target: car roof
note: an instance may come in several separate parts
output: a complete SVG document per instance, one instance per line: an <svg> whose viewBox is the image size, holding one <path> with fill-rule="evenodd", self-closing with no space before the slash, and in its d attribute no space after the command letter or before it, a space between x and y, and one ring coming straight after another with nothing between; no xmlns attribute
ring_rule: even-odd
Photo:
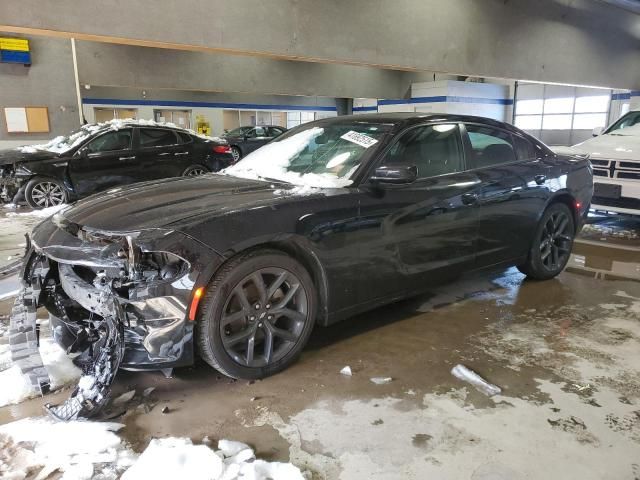
<svg viewBox="0 0 640 480"><path fill-rule="evenodd" d="M442 121L449 122L480 123L498 127L518 131L514 127L507 123L484 117L468 115L462 115L442 113L398 112L391 112L389 113L372 113L351 115L335 117L330 117L331 120L340 119L337 121L352 121L370 123L382 123L406 126L406 125L429 122L438 122Z"/></svg>

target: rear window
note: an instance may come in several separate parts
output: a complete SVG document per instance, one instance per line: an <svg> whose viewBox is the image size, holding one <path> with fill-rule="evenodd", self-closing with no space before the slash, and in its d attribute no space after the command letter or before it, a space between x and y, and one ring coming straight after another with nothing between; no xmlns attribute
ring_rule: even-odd
<svg viewBox="0 0 640 480"><path fill-rule="evenodd" d="M533 144L527 140L523 138L516 135L513 135L517 158L519 160L532 160L537 158L536 150Z"/></svg>
<svg viewBox="0 0 640 480"><path fill-rule="evenodd" d="M174 145L178 143L176 135L172 130L158 129L140 129L140 147L156 147Z"/></svg>

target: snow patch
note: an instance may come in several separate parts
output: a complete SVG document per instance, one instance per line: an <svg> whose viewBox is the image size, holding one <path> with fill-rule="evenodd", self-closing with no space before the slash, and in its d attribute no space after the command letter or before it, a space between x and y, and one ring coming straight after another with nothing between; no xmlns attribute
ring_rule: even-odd
<svg viewBox="0 0 640 480"><path fill-rule="evenodd" d="M26 212L21 213L11 212L6 213L6 217L26 217L47 218L55 214L68 205L63 204L59 205L53 206L38 210L34 210Z"/></svg>
<svg viewBox="0 0 640 480"><path fill-rule="evenodd" d="M139 456L116 434L124 425L117 423L82 421L58 422L42 417L25 419L0 426L0 477L14 479L35 478L46 478L57 472L62 473L62 479L87 480L94 478L133 480L141 479L172 480L179 478L188 478L192 480L233 480L237 479L256 480L304 480L303 474L292 464L256 460L253 450L243 443L226 440L219 441L219 452L204 445L194 445L190 439L170 437L161 439L152 439L143 453Z"/></svg>
<svg viewBox="0 0 640 480"><path fill-rule="evenodd" d="M324 128L316 127L300 132L280 141L270 143L248 155L236 164L221 171L224 174L251 179L274 179L303 187L326 188L342 188L352 184L351 176L353 169L342 178L330 173L310 173L302 174L288 170L291 159L303 151L310 142L324 133ZM304 194L311 193L306 188L299 191L282 190L281 193L291 193ZM347 157L331 161L338 161L337 165L347 160Z"/></svg>
<svg viewBox="0 0 640 480"><path fill-rule="evenodd" d="M59 389L75 381L80 377L81 371L73 363L62 348L51 337L41 338L39 350L42 358L43 364L49 375L51 383L51 390ZM0 372L0 407L21 402L35 395L28 379L16 364ZM8 345L2 344L0 348L0 368L11 360Z"/></svg>

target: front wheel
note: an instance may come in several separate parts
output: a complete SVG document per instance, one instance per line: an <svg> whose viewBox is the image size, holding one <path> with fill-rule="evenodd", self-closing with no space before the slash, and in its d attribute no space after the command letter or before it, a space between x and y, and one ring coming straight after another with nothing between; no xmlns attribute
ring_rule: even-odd
<svg viewBox="0 0 640 480"><path fill-rule="evenodd" d="M27 184L25 190L25 198L28 204L33 208L46 208L61 205L67 202L67 198L66 191L62 183L56 179L40 177L37 177L30 180Z"/></svg>
<svg viewBox="0 0 640 480"><path fill-rule="evenodd" d="M209 172L209 170L205 167L201 165L194 165L187 167L183 173L182 176L198 176L203 175Z"/></svg>
<svg viewBox="0 0 640 480"><path fill-rule="evenodd" d="M575 227L572 213L566 205L558 203L550 206L544 213L538 225L527 261L522 265L518 266L519 270L530 278L538 280L546 280L557 276L565 267L569 259L575 234Z"/></svg>
<svg viewBox="0 0 640 480"><path fill-rule="evenodd" d="M260 250L241 255L224 266L209 285L198 314L196 328L196 339L201 357L214 368L231 378L258 379L272 375L286 368L294 362L306 344L314 325L316 308L316 293L311 277L304 267L294 259L278 251Z"/></svg>

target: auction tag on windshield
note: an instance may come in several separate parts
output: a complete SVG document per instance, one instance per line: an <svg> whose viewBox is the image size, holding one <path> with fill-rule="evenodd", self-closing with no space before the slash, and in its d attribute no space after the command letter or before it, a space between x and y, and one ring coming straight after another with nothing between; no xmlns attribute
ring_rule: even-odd
<svg viewBox="0 0 640 480"><path fill-rule="evenodd" d="M349 141L358 145L365 148L369 148L379 141L364 134L353 131L350 131L340 137L343 139Z"/></svg>

